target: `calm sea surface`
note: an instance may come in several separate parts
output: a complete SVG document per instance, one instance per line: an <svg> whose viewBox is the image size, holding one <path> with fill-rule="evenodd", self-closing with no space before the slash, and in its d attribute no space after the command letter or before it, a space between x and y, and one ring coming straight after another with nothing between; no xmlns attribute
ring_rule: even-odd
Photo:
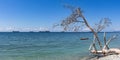
<svg viewBox="0 0 120 60"><path fill-rule="evenodd" d="M10 33L5 32L7 33L0 33L0 60L81 60L82 58L90 55L88 51L89 46L91 43L93 38L92 33L54 33L56 32L52 33L53 32L47 33L23 33L25 32L17 33L12 33L8 32ZM113 35L118 34L118 35L117 39L113 40L110 44L110 47L115 47L120 48L120 38L119 33L107 33L107 37L109 37ZM79 39L83 37L87 37L90 39L85 41L83 41ZM103 38L103 33L99 33L99 37L101 40L102 42Z"/></svg>

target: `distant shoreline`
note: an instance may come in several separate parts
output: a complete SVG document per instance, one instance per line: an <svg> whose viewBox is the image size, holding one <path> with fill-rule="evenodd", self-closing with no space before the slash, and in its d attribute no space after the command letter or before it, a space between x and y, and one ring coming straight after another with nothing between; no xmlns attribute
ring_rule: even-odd
<svg viewBox="0 0 120 60"><path fill-rule="evenodd" d="M93 33L91 32L47 32L45 31L41 32L43 31L39 32L37 32L31 31L33 32L29 31L31 32L27 32L15 31L16 32L13 31L11 32L0 32L1 33ZM108 33L120 33L120 32L115 32L117 31L113 32L105 32ZM103 32L97 32L100 33L105 33Z"/></svg>

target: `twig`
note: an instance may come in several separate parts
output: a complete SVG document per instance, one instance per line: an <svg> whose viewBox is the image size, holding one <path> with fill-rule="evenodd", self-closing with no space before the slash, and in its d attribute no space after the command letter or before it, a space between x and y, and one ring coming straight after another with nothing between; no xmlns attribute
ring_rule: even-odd
<svg viewBox="0 0 120 60"><path fill-rule="evenodd" d="M113 36L108 40L103 48L104 50L110 42L110 41L115 39L117 36L115 35Z"/></svg>
<svg viewBox="0 0 120 60"><path fill-rule="evenodd" d="M108 45L106 45L106 33L104 31L104 45L106 46L105 50L106 48L109 49Z"/></svg>

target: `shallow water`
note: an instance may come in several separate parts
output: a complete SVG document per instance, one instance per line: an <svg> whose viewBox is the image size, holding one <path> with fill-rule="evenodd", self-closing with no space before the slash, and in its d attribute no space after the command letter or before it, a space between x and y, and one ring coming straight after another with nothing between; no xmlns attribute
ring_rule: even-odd
<svg viewBox="0 0 120 60"><path fill-rule="evenodd" d="M51 32L49 33L26 33L23 32L19 33L0 33L0 60L79 60L83 58L84 57L89 56L89 54L88 49L90 44L91 44L93 36L92 37L92 33L54 33L56 32L52 33ZM120 45L120 39L119 41L120 36L118 36L118 38L111 43L110 42L110 47L118 47L119 49ZM82 41L80 39L81 37L88 37L89 39L90 40ZM107 37L109 37L115 34L120 34L118 33L107 33ZM102 36L103 38L103 33L99 33L101 40L103 39Z"/></svg>

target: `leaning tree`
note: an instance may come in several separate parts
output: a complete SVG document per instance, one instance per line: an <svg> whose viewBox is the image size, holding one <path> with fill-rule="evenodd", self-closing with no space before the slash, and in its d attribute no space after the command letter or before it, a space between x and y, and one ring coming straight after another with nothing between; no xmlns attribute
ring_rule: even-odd
<svg viewBox="0 0 120 60"><path fill-rule="evenodd" d="M88 21L83 14L82 10L80 9L82 8L69 6L68 5L66 6L64 6L68 8L73 12L70 14L71 15L61 21L59 24L54 25L54 27L59 26L61 26L62 27L64 31L75 31L73 32L79 31L82 27L83 29L83 25L87 27L88 29L89 27L89 29L93 34L94 38L92 43L89 48L89 51L94 54L100 54L104 55L109 53L109 49L108 45L110 42L112 40L116 38L116 35L115 35L111 37L107 40L106 37L106 33L104 33L104 35L103 40L100 40L99 35L98 37L98 32L102 31L103 29L107 27L111 24L111 20L108 18L102 18L99 23L95 24L94 28L93 28L89 25ZM105 41L104 42L104 44L103 46L101 41ZM96 44L98 44L99 48L98 48Z"/></svg>

